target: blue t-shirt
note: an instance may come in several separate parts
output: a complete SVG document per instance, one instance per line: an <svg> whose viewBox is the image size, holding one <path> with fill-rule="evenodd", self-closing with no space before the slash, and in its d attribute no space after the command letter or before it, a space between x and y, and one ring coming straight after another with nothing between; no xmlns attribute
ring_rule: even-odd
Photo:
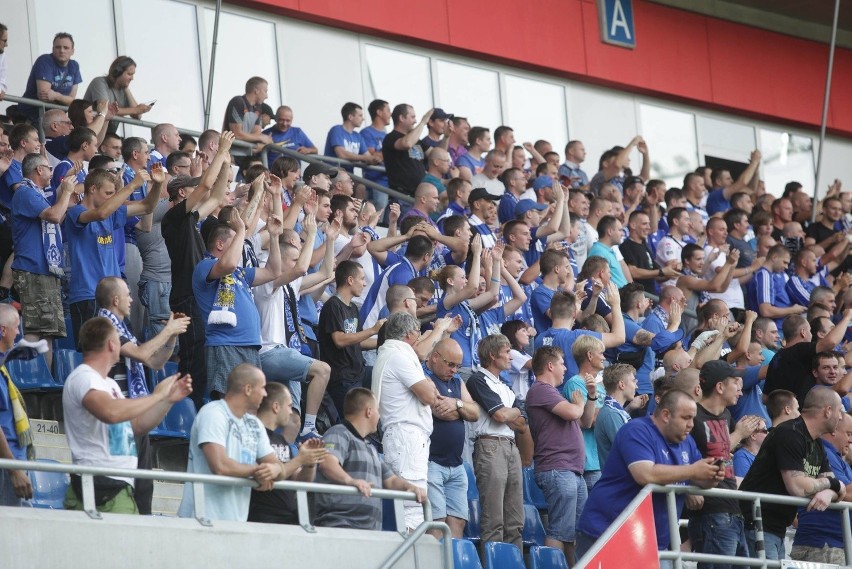
<svg viewBox="0 0 852 569"><path fill-rule="evenodd" d="M601 333L594 331L578 329L579 330L570 330L559 328L551 328L536 336L534 345L537 350L542 346L557 346L563 350L566 369L564 377L564 381L568 381L572 376L579 374L579 369L577 364L572 355L572 347L574 342L579 336L586 335L592 336L600 340L602 337Z"/></svg>
<svg viewBox="0 0 852 569"><path fill-rule="evenodd" d="M585 449L585 456L584 471L588 472L601 470L601 466L598 455L596 438L595 437L594 427L586 428L581 428ZM588 392L584 378L578 375L574 375L562 385L561 390L563 397L570 401L573 392L579 390L583 398L583 405L585 405L588 399ZM604 402L604 397L599 394L595 406L599 412Z"/></svg>
<svg viewBox="0 0 852 569"><path fill-rule="evenodd" d="M597 256L604 258L608 262L611 273L611 279L619 289L626 285L627 281L622 269L620 262L617 258L612 248L605 245L598 241L593 244L589 251L588 257Z"/></svg>
<svg viewBox="0 0 852 569"><path fill-rule="evenodd" d="M251 267L234 271L234 304L232 310L237 316L237 327L224 324L211 324L207 322L215 302L220 280L208 280L208 276L218 259L204 258L196 266L193 273L193 291L205 325L207 346L261 346L260 320L251 289L255 276L255 268ZM241 273L244 278L238 278Z"/></svg>
<svg viewBox="0 0 852 569"><path fill-rule="evenodd" d="M650 417L643 417L628 422L618 431L601 477L592 489L576 529L593 538L599 538L629 503L642 489L630 473L629 466L639 462L651 462L658 464L679 466L691 464L703 459L691 435L679 443L668 443ZM654 493L652 499L658 550L668 549L670 541L666 494ZM685 499L684 494L677 494L676 507L679 516ZM687 485L688 481L684 480L676 485Z"/></svg>
<svg viewBox="0 0 852 569"><path fill-rule="evenodd" d="M372 326L380 319L379 314L386 305L387 290L393 285L405 285L419 275L408 258L402 257L400 262L390 266L382 272L381 276L373 282L359 313L362 324L366 329Z"/></svg>
<svg viewBox="0 0 852 569"><path fill-rule="evenodd" d="M69 303L95 299L95 290L99 281L106 276L121 276L118 258L119 249L114 236L121 231L127 219L127 208L124 204L103 221L94 221L87 223L80 223L79 218L86 208L79 204L69 208L63 226L71 254L71 281ZM121 246L121 253L125 252Z"/></svg>
<svg viewBox="0 0 852 569"><path fill-rule="evenodd" d="M664 353L671 345L683 339L684 331L679 329L673 333L665 329L655 334L650 346L640 347L631 342L637 332L645 329L626 314L624 316L625 330L627 342L616 348L617 353L628 353L644 351L643 363L636 373L636 377L638 385L637 394L653 394L653 387L650 376L654 368L656 352Z"/></svg>
<svg viewBox="0 0 852 569"><path fill-rule="evenodd" d="M760 304L767 303L777 307L789 307L792 305L786 290L786 285L787 275L783 272L771 272L765 267L761 267L755 273L753 278L748 284L747 288L749 308L758 311ZM780 331L783 323L783 318L779 318L775 320Z"/></svg>
<svg viewBox="0 0 852 569"><path fill-rule="evenodd" d="M11 269L37 274L44 275L51 274L49 270L43 247L42 222L39 217L42 212L50 207L48 201L35 189L27 185L21 185L15 193L12 202L12 213L11 217L12 235L15 246L15 254Z"/></svg>
<svg viewBox="0 0 852 569"><path fill-rule="evenodd" d="M716 188L709 193L707 198L706 209L708 215L711 216L719 212L726 212L731 208L731 204L729 200L725 199L724 194L724 190L721 188Z"/></svg>
<svg viewBox="0 0 852 569"><path fill-rule="evenodd" d="M19 185L23 180L22 169L22 163L14 158L8 169L0 178L0 207L7 210L11 209L11 204L15 187Z"/></svg>
<svg viewBox="0 0 852 569"><path fill-rule="evenodd" d="M137 216L129 217L124 227L124 242L130 244L136 244L135 226L138 224L141 218ZM139 201L144 199L147 195L148 186L146 181L128 197L128 201ZM122 172L123 182L125 186L130 184L136 176L135 171L125 165ZM123 271L124 263L123 250L119 260Z"/></svg>
<svg viewBox="0 0 852 569"><path fill-rule="evenodd" d="M261 132L264 134L270 136L276 144L282 144L283 148L293 150L297 150L301 148L310 148L315 147L313 143L304 132L298 127L292 126L285 131L281 131L273 126ZM273 160L278 154L270 150L270 159Z"/></svg>
<svg viewBox="0 0 852 569"><path fill-rule="evenodd" d="M465 153L456 160L456 167L467 167L471 172L473 176L482 172L485 162L484 158L474 158L470 153Z"/></svg>
<svg viewBox="0 0 852 569"><path fill-rule="evenodd" d="M772 425L766 408L762 401L764 380L759 378L759 373L762 366L750 366L745 369L745 373L743 377L742 394L735 405L729 407L732 417L735 421L739 421L743 416L750 415L761 416L768 427Z"/></svg>
<svg viewBox="0 0 852 569"><path fill-rule="evenodd" d="M74 86L82 82L78 61L70 60L67 65L63 67L58 64L51 54L43 54L36 59L29 75L23 97L31 99L38 99L37 85L36 81L40 80L49 82L52 90L63 95L70 95ZM36 108L28 105L20 104L20 110L34 117L38 114Z"/></svg>
<svg viewBox="0 0 852 569"><path fill-rule="evenodd" d="M789 279L786 283L785 289L789 298L792 303L804 306L808 306L810 301L811 294L818 284L810 280L804 279L794 274Z"/></svg>
<svg viewBox="0 0 852 569"><path fill-rule="evenodd" d="M733 463L734 475L737 477L744 478L748 472L756 457L756 456L743 447L742 447L733 453Z"/></svg>
<svg viewBox="0 0 852 569"><path fill-rule="evenodd" d="M537 334L540 334L552 326L552 319L545 313L549 310L552 299L556 291L540 284L532 293L530 297L529 303L534 325L536 329Z"/></svg>
<svg viewBox="0 0 852 569"><path fill-rule="evenodd" d="M462 323L458 330L452 333L451 338L457 341L463 352L462 367L471 367L473 363L478 364L478 354L475 352L479 342L484 336L478 319L474 311L470 308L468 301L464 301L448 309L444 306L445 292L438 301L436 315L438 319L448 315L453 317L457 315L461 317Z"/></svg>
<svg viewBox="0 0 852 569"><path fill-rule="evenodd" d="M500 330L503 324L506 320L505 311L502 303L498 303L498 305L479 314L479 319L483 337L494 334L501 334Z"/></svg>
<svg viewBox="0 0 852 569"><path fill-rule="evenodd" d="M602 291L598 294L598 298L596 306L595 313L605 318L611 313L612 309L606 301L605 299L606 291ZM587 308L593 297L593 284L591 280L588 280L585 286L586 297L581 304L581 309L584 310Z"/></svg>
<svg viewBox="0 0 852 569"><path fill-rule="evenodd" d="M51 205L55 204L56 196L58 190L64 178L68 172L73 167L73 163L67 159L63 159L54 167L50 187L44 191L48 201ZM82 168L76 177L76 184L84 184L88 171Z"/></svg>
<svg viewBox="0 0 852 569"><path fill-rule="evenodd" d="M383 130L376 129L372 125L361 129L360 133L361 137L368 151L380 152L382 148L382 143L387 133ZM384 186L388 186L387 173L369 169L363 169L363 177L369 180Z"/></svg>
<svg viewBox="0 0 852 569"><path fill-rule="evenodd" d="M526 295L527 299L514 313L506 316L506 321L515 320L520 320L528 324L533 324L533 318L531 308L531 298L533 290L531 286L522 284L521 286ZM514 296L509 285L501 284L499 295L501 305L505 305L510 300L514 298Z"/></svg>
<svg viewBox="0 0 852 569"><path fill-rule="evenodd" d="M841 512L832 510L820 511L813 510L809 512L804 508L799 508L798 515L798 524L793 544L821 548L825 545L835 548L843 548L844 546ZM844 485L852 483L852 468L832 445L824 440L820 440L824 448L831 470L836 478Z"/></svg>
<svg viewBox="0 0 852 569"><path fill-rule="evenodd" d="M463 419L445 420L433 416L433 429L430 439L430 451L429 460L445 467L455 467L462 464L462 455L465 437L465 425ZM424 373L435 385L440 395L450 398L461 399L461 378L456 374L448 381L444 381L436 377L427 366L423 365Z"/></svg>
<svg viewBox="0 0 852 569"><path fill-rule="evenodd" d="M324 155L332 157L337 157L334 150L335 147L342 147L348 152L355 154L362 154L367 151L367 147L360 133L355 131L351 132L346 131L342 125L335 125L329 130L324 150ZM353 168L348 166L347 170L351 172Z"/></svg>
<svg viewBox="0 0 852 569"><path fill-rule="evenodd" d="M503 224L516 218L514 213L515 205L520 201L517 197L509 191L506 191L502 196L499 202L498 209L498 218L500 223Z"/></svg>

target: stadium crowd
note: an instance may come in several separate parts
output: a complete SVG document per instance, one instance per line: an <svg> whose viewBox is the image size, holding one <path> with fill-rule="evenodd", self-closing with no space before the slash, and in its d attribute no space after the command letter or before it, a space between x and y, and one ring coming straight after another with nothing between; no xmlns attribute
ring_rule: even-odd
<svg viewBox="0 0 852 569"><path fill-rule="evenodd" d="M370 488L410 490L461 538L470 515L467 469L472 469L480 497L481 540L523 544L525 467L531 467L548 506L546 544L563 550L570 562L587 550L645 484L687 484L809 497L808 509L763 504L766 557L784 558L784 534L799 513L793 558L845 564L839 512L824 511L829 502L844 499L852 473L846 461L852 430L847 393L852 385L850 239L852 196L837 180L817 203L800 183L766 188L760 178L761 152L754 150L740 173L700 167L675 188L650 176L652 148L639 135L589 161L582 140L557 150L546 140L519 143L510 126L475 126L475 119L383 100L342 105L340 122L327 132L323 154L363 167L364 178L411 197L412 204L352 181L353 168L302 162L272 149L268 168L255 155L238 157L235 140L313 155L319 148L295 123L294 108L266 106L268 81L253 76L227 106L221 130L207 130L194 140L169 123L152 127L150 139L118 136L118 116L142 117L154 104L139 104L130 90L137 64L122 55L77 98L83 79L70 34L60 33L34 64L22 96L68 106L43 112L40 139L36 106L10 107L0 137L0 350L10 351L19 325L28 340L73 338L84 359L63 383L64 423L75 464L149 468L148 434L178 402L189 396L198 410L190 435L188 471L255 478L257 489L205 486L206 514L210 518L296 524L295 496L270 488L275 480L317 481L355 486L362 496L319 496L313 503L314 522L322 526L380 529L381 507ZM694 552L756 556L751 505L733 498L679 497ZM0 458L26 459L33 444L20 394L4 367L0 388ZM99 476L95 497L103 511L150 514L152 492L139 481ZM0 470L1 501L12 506L33 495L25 473ZM654 496L658 549L670 546L665 498ZM153 386L145 369L160 369L172 359L180 371ZM413 501L404 508L409 530L423 521L421 506ZM192 484L186 484L179 515L194 516ZM78 480L68 489L66 508L82 508ZM0 57L0 92L6 93L4 59ZM0 48L9 32L0 24Z"/></svg>

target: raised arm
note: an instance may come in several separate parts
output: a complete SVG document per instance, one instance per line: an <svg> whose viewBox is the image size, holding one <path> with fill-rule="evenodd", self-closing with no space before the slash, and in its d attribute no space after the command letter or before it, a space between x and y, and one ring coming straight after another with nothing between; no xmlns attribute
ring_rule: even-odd
<svg viewBox="0 0 852 569"><path fill-rule="evenodd" d="M443 301L444 308L449 310L458 304L473 297L478 289L481 266L482 249L481 236L477 234L474 238L471 245L471 251L472 255L470 268L471 268L466 285L461 290L455 290L445 295Z"/></svg>
<svg viewBox="0 0 852 569"><path fill-rule="evenodd" d="M160 370L173 352L175 345L178 336L186 331L190 322L190 317L181 315L177 318L174 313L170 313L169 320L157 335L142 344L136 344L129 342L121 346L121 355L140 362L151 369Z"/></svg>
<svg viewBox="0 0 852 569"><path fill-rule="evenodd" d="M751 188L749 185L756 172L761 160L761 152L755 149L751 154L749 164L735 181L728 187L723 189L723 195L726 200L730 200L733 195L738 192L746 192L751 193Z"/></svg>
<svg viewBox="0 0 852 569"><path fill-rule="evenodd" d="M611 280L607 287L607 302L611 308L612 321L610 333L602 333L602 340L607 348L613 348L619 346L625 342L626 332L620 304L620 295L617 287Z"/></svg>
<svg viewBox="0 0 852 569"><path fill-rule="evenodd" d="M267 217L267 228L269 232L269 253L265 267L255 268L255 275L251 286L258 286L276 280L281 274L281 266L282 268L279 238L283 231L283 223L280 215L274 214Z"/></svg>
<svg viewBox="0 0 852 569"><path fill-rule="evenodd" d="M201 218L206 217L216 209L224 196L227 188L227 181L230 156L229 151L234 139L234 133L225 130L220 136L218 149L210 165L204 172L198 186L186 199L186 212L198 211ZM224 183L221 187L221 195L215 195L222 176L224 176Z"/></svg>
<svg viewBox="0 0 852 569"><path fill-rule="evenodd" d="M549 237L548 241L560 240L564 238L566 234L560 231L563 224L563 213L565 209L565 196L558 178L553 180L553 193L556 198L556 204L552 215L546 226L538 226L536 234L536 238Z"/></svg>
<svg viewBox="0 0 852 569"><path fill-rule="evenodd" d="M424 113L419 122L409 133L394 142L394 148L397 150L407 150L412 148L420 139L424 127L434 112L434 109L430 109Z"/></svg>
<svg viewBox="0 0 852 569"><path fill-rule="evenodd" d="M147 194L143 200L129 202L127 205L127 211L128 217L133 216L140 216L152 213L160 199L160 195L165 181L165 174L163 166L160 162L152 165L150 174L150 178L153 183Z"/></svg>
<svg viewBox="0 0 852 569"><path fill-rule="evenodd" d="M142 184L150 180L150 176L146 170L143 168L136 172L135 178L126 186L120 189L100 206L93 209L87 209L80 214L79 219L79 223L89 223L95 221L102 221L114 213L130 196L135 190L142 186ZM120 184L120 179L117 175L117 184Z"/></svg>
<svg viewBox="0 0 852 569"><path fill-rule="evenodd" d="M234 272L240 264L242 260L243 243L245 239L245 226L240 216L232 215L228 224L235 233L231 243L212 267L206 278L207 282L219 279ZM270 248L270 257L272 257L272 253Z"/></svg>
<svg viewBox="0 0 852 569"><path fill-rule="evenodd" d="M486 291L482 293L474 298L470 299L469 304L472 310L477 311L483 310L498 298L500 290L501 281L499 276L503 267L502 255L505 245L501 242L497 242L490 252L492 259L492 266ZM468 284L472 282L478 287L479 276L476 280L471 279Z"/></svg>

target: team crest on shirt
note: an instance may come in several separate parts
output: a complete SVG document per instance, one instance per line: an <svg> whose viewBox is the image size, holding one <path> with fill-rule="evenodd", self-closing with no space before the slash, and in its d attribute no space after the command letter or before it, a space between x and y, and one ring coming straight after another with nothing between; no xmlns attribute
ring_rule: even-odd
<svg viewBox="0 0 852 569"><path fill-rule="evenodd" d="M689 456L687 452L686 451L682 451L681 455L682 459L682 461L684 464L688 464L689 460Z"/></svg>
<svg viewBox="0 0 852 569"><path fill-rule="evenodd" d="M551 337L546 337L548 338L543 338L542 343L543 346L552 346L553 344L553 338Z"/></svg>

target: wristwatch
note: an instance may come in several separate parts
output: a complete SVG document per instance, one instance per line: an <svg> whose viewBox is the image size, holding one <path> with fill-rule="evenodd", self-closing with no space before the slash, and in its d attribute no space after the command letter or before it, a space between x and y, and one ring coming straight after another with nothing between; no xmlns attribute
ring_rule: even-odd
<svg viewBox="0 0 852 569"><path fill-rule="evenodd" d="M95 114L96 118L99 117L104 117L106 116L105 113L101 112L98 112Z"/></svg>
<svg viewBox="0 0 852 569"><path fill-rule="evenodd" d="M464 408L464 403L461 399L457 399L456 402L456 406L459 410L463 408Z"/></svg>

